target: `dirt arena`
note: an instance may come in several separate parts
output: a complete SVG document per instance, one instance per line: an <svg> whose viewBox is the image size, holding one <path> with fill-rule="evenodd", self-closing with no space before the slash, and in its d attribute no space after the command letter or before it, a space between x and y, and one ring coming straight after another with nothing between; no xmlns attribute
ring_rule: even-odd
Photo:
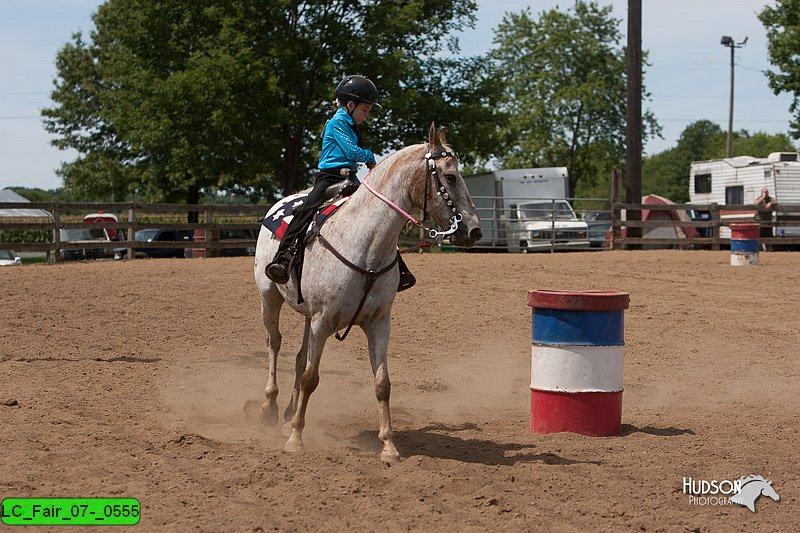
<svg viewBox="0 0 800 533"><path fill-rule="evenodd" d="M344 344L330 339L323 357L320 386L310 401L305 454L286 454L280 430L246 423L243 407L248 399L262 399L266 377L265 339L250 258L140 261L30 266L0 269L4 300L0 313L0 497L136 497L143 506L138 531L400 531L578 531L601 530L694 531L800 531L800 454L797 436L800 420L800 253L762 253L759 268L730 268L728 252L649 251L526 255L446 254L411 255L406 259L420 282L395 300L390 354L393 414L402 463L391 468L379 462L378 419L364 335L356 329ZM537 435L529 433L530 327L529 289L615 289L630 292L631 306L627 312L622 436L607 439L570 434ZM760 497L756 514L741 506L693 505L682 491L682 479L732 479L756 473L771 479L781 501ZM290 393L294 358L302 332L302 320L286 308L281 322L285 335L279 365L281 412Z"/></svg>

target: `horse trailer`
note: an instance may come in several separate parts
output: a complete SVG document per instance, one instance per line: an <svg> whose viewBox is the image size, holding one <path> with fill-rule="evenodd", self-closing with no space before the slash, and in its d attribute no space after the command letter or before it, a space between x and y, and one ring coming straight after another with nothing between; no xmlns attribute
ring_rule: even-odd
<svg viewBox="0 0 800 533"><path fill-rule="evenodd" d="M779 205L800 205L800 163L797 152L775 152L764 158L745 156L694 162L690 166L690 202L694 204L744 205L753 204L762 189L766 188ZM755 206L753 211L720 211L721 218L727 219L755 216ZM781 228L781 236L800 235L800 226ZM720 236L726 238L731 235L728 227L722 226Z"/></svg>

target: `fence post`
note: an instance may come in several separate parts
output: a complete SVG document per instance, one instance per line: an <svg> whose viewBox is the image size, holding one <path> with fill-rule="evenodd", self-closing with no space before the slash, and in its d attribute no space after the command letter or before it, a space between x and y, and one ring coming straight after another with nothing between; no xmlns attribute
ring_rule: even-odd
<svg viewBox="0 0 800 533"><path fill-rule="evenodd" d="M214 231L207 227L212 223L213 215L213 207L207 204L204 209L204 217L205 235L204 239L206 247L204 257L215 257L219 255L219 251L214 244L215 238Z"/></svg>
<svg viewBox="0 0 800 533"><path fill-rule="evenodd" d="M711 246L711 250L720 250L720 223L721 221L719 204L718 205L716 202L709 204L709 209L710 219L715 223L712 228L712 237L714 240Z"/></svg>
<svg viewBox="0 0 800 533"><path fill-rule="evenodd" d="M551 253L555 253L555 199L551 199Z"/></svg>
<svg viewBox="0 0 800 533"><path fill-rule="evenodd" d="M620 213L618 208L620 192L621 174L620 169L616 168L612 170L612 187L611 196L612 200L611 219L611 236L610 249L615 251L617 232L617 224L620 218Z"/></svg>
<svg viewBox="0 0 800 533"><path fill-rule="evenodd" d="M135 252L133 246L135 240L136 212L136 205L134 202L128 210L128 232L127 241L128 245L127 252L127 259L131 260L135 259Z"/></svg>
<svg viewBox="0 0 800 533"><path fill-rule="evenodd" d="M54 227L53 234L53 242L54 248L52 249L53 255L52 253L53 263L60 263L60 249L61 244L60 235L60 203L55 203L52 210Z"/></svg>

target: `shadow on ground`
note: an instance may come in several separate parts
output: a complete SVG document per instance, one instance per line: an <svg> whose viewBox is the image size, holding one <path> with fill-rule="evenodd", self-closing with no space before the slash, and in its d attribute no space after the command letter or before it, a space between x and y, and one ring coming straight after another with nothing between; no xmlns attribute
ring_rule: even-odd
<svg viewBox="0 0 800 533"><path fill-rule="evenodd" d="M403 456L407 458L417 455L494 466L510 466L520 463L538 462L553 465L591 464L602 465L603 461L589 461L570 459L551 453L531 453L537 447L532 444L504 443L473 437L462 437L455 434L466 430L471 433L482 431L475 424L467 423L459 425L433 424L415 430L400 430L395 432L395 441ZM362 431L351 440L354 445L365 452L380 453L381 444L377 437L377 431Z"/></svg>

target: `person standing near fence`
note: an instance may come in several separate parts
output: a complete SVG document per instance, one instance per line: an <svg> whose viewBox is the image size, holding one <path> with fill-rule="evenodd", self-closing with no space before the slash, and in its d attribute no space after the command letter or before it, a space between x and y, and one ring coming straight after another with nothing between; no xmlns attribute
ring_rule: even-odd
<svg viewBox="0 0 800 533"><path fill-rule="evenodd" d="M772 237L773 233L772 228L773 212L778 203L770 196L767 188L763 188L761 192L760 196L755 199L754 204L757 208L756 219L759 223L759 237Z"/></svg>

